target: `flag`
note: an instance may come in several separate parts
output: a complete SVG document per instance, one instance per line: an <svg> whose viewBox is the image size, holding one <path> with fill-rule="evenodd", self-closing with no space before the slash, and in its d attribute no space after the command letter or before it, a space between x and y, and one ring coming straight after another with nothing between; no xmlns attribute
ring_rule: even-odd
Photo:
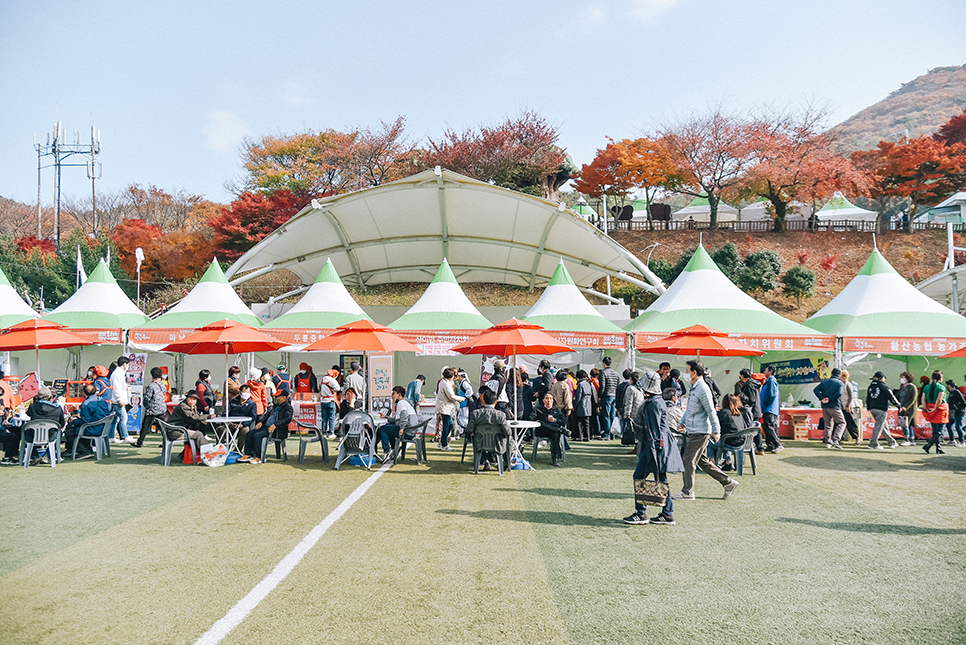
<svg viewBox="0 0 966 645"><path fill-rule="evenodd" d="M83 285L87 281L87 276L83 266L80 248L78 244L77 249L77 273L79 285Z"/></svg>
<svg viewBox="0 0 966 645"><path fill-rule="evenodd" d="M106 262L107 266L110 267L111 259L110 250L110 246L107 247Z"/></svg>
<svg viewBox="0 0 966 645"><path fill-rule="evenodd" d="M137 263L136 271L140 274L140 269L143 262L145 258L143 251L141 247L137 247L135 250L135 254Z"/></svg>

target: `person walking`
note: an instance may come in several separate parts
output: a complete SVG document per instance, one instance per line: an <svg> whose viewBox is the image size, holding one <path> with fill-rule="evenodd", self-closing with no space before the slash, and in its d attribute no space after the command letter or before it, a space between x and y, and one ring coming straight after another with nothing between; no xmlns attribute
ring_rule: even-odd
<svg viewBox="0 0 966 645"><path fill-rule="evenodd" d="M900 388L898 397L900 404L898 415L898 423L903 432L905 439L900 445L905 446L915 446L915 428L918 422L917 408L918 390L914 383L914 379L910 372L901 372L900 377Z"/></svg>
<svg viewBox="0 0 966 645"><path fill-rule="evenodd" d="M922 409L923 418L932 425L932 437L922 449L928 454L931 447L935 445L937 454L945 454L941 447L943 430L949 419L949 407L946 401L947 392L942 383L943 375L941 371L937 370L932 373L932 381L922 389L922 398L923 402Z"/></svg>
<svg viewBox="0 0 966 645"><path fill-rule="evenodd" d="M683 484L681 492L674 495L674 499L694 500L694 476L696 466L723 486L724 492L723 498L728 499L737 487L739 483L720 470L714 462L707 457L707 447L710 440L718 441L720 437L720 426L713 403L710 390L703 380L704 366L700 361L690 359L687 363L692 386L680 427L687 436L683 458Z"/></svg>
<svg viewBox="0 0 966 645"><path fill-rule="evenodd" d="M165 389L162 381L163 373L160 367L154 367L149 371L153 381L145 387L142 399L144 414L138 438L134 444L135 447L143 447L144 439L153 426L156 419L164 419L167 415L167 408L165 398Z"/></svg>
<svg viewBox="0 0 966 645"><path fill-rule="evenodd" d="M823 418L825 428L823 441L829 449L842 449L841 440L846 424L841 405L841 400L846 387L841 378L841 370L833 367L830 377L820 382L812 391L822 404Z"/></svg>
<svg viewBox="0 0 966 645"><path fill-rule="evenodd" d="M130 407L130 387L127 382L126 375L126 365L131 361L125 356L120 356L115 363L112 363L112 368L108 375L110 380L110 385L113 396L112 411L117 414L117 430L119 437L118 441L111 437L111 442L124 442L130 444L136 444L136 439L128 434L127 426L128 420L128 411Z"/></svg>
<svg viewBox="0 0 966 645"><path fill-rule="evenodd" d="M610 440L612 428L616 413L615 408L616 390L620 380L618 373L611 368L612 358L606 355L602 360L603 368L600 373L600 437L604 440Z"/></svg>
<svg viewBox="0 0 966 645"><path fill-rule="evenodd" d="M871 450L883 450L878 441L881 433L885 428L890 448L898 447L898 443L887 429L887 411L890 403L901 409L901 404L885 383L886 375L878 370L872 377L872 381L867 391L866 405L875 422L872 438L867 448Z"/></svg>
<svg viewBox="0 0 966 645"><path fill-rule="evenodd" d="M947 444L959 447L964 447L964 431L963 427L964 415L966 415L966 398L952 379L946 381L948 393L949 419L947 426L947 430L949 438Z"/></svg>
<svg viewBox="0 0 966 645"><path fill-rule="evenodd" d="M459 404L465 398L456 394L454 381L455 371L448 367L443 370L442 378L439 383L436 395L436 414L438 423L440 427L440 449L444 451L451 451L454 449L449 444L449 436L452 430L459 408Z"/></svg>
<svg viewBox="0 0 966 645"><path fill-rule="evenodd" d="M761 388L760 396L761 424L765 439L766 452L776 454L785 448L780 439L778 429L778 422L780 411L780 394L779 385L774 374L774 368L768 364L764 369L765 381Z"/></svg>
<svg viewBox="0 0 966 645"><path fill-rule="evenodd" d="M667 476L668 472L682 472L686 469L676 442L671 434L666 405L662 395L660 377L656 372L646 371L640 389L645 397L643 404L639 405L632 420L632 425L640 446L637 463L633 476L634 481L644 479L649 475L656 475L657 480L664 483L668 482ZM668 495L665 505L659 514L648 521L645 505L635 501L635 512L622 520L627 524L638 524L674 525L673 504L674 496ZM638 379L634 379L635 384L633 387L636 391ZM640 376L636 371L633 375Z"/></svg>
<svg viewBox="0 0 966 645"><path fill-rule="evenodd" d="M846 425L846 431L857 446L860 440L860 436L859 426L856 419L861 423L861 401L856 397L857 388L853 386L849 379L850 375L847 370L843 370L840 375L840 379L843 383L843 393L841 401L842 410ZM858 416L857 418L853 407L857 402L859 406Z"/></svg>
<svg viewBox="0 0 966 645"><path fill-rule="evenodd" d="M627 386L622 392L623 396L621 410L622 444L635 446L632 452L637 453L639 449L639 440L634 428L634 421L641 407L645 402L645 396L641 388L640 382L641 376L639 372L633 371L628 375ZM630 444L625 444L624 438L630 437ZM660 384L658 380L658 388Z"/></svg>

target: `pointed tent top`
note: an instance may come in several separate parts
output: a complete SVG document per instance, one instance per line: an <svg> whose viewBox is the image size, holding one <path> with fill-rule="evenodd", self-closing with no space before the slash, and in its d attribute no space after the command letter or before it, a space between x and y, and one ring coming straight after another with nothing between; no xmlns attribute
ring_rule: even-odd
<svg viewBox="0 0 966 645"><path fill-rule="evenodd" d="M446 258L444 258L432 281L433 284L443 282L458 284L455 276Z"/></svg>
<svg viewBox="0 0 966 645"><path fill-rule="evenodd" d="M530 323L536 323L547 329L555 331L620 333L622 330L604 317L600 312L591 305L576 286L561 259L549 284L535 304L524 314L524 320Z"/></svg>
<svg viewBox="0 0 966 645"><path fill-rule="evenodd" d="M548 286L553 286L561 284L570 285L575 285L575 284L567 271L562 259L561 258Z"/></svg>
<svg viewBox="0 0 966 645"><path fill-rule="evenodd" d="M324 283L335 283L342 284L342 281L331 260L327 258L326 262L315 281L315 284Z"/></svg>
<svg viewBox="0 0 966 645"><path fill-rule="evenodd" d="M87 279L87 282L103 283L117 285L117 282L104 259L99 259L98 263L94 270Z"/></svg>
<svg viewBox="0 0 966 645"><path fill-rule="evenodd" d="M0 270L0 327L8 327L14 324L31 319L36 319L38 315L17 293L2 270Z"/></svg>
<svg viewBox="0 0 966 645"><path fill-rule="evenodd" d="M462 290L445 257L434 278L418 301L404 314L390 325L391 329L402 330L469 330L484 329L490 326L490 322L473 305Z"/></svg>
<svg viewBox="0 0 966 645"><path fill-rule="evenodd" d="M199 284L209 282L228 284L228 282L216 258L215 257L199 281Z"/></svg>
<svg viewBox="0 0 966 645"><path fill-rule="evenodd" d="M149 320L121 289L104 259L100 259L97 265L88 278L71 297L47 315L47 319L79 329L129 329L143 324Z"/></svg>
<svg viewBox="0 0 966 645"><path fill-rule="evenodd" d="M332 262L327 260L315 282L294 306L269 324L273 328L298 329L333 329L352 322L369 318L348 292Z"/></svg>
<svg viewBox="0 0 966 645"><path fill-rule="evenodd" d="M899 275L897 271L892 266L877 249L872 252L869 258L860 270L857 275L893 274Z"/></svg>
<svg viewBox="0 0 966 645"><path fill-rule="evenodd" d="M140 326L148 328L199 328L223 319L231 319L257 328L262 326L262 322L243 302L228 282L216 259L214 259L198 283L184 298L163 315Z"/></svg>
<svg viewBox="0 0 966 645"><path fill-rule="evenodd" d="M684 272L689 272L703 270L709 270L721 272L714 262L701 242L697 248L683 271Z"/></svg>
<svg viewBox="0 0 966 645"><path fill-rule="evenodd" d="M12 286L4 272L0 268L0 286L6 286L10 287Z"/></svg>
<svg viewBox="0 0 966 645"><path fill-rule="evenodd" d="M854 209L858 207L851 203L840 191L836 191L833 195L832 199L823 206L819 211L820 212L827 210L848 209Z"/></svg>

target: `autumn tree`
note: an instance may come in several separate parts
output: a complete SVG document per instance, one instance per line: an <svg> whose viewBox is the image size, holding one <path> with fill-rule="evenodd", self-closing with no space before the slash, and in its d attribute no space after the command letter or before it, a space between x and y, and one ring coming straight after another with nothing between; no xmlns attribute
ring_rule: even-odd
<svg viewBox="0 0 966 645"><path fill-rule="evenodd" d="M616 144L621 167L632 185L642 191L646 202L649 207L659 190L676 190L681 186L682 178L680 170L674 162L669 152L665 141L645 137L632 140L623 140ZM653 221L649 208L647 216L650 230L653 230Z"/></svg>
<svg viewBox="0 0 966 645"><path fill-rule="evenodd" d="M737 185L754 160L753 144L756 131L753 122L724 113L720 108L701 115L695 115L687 119L664 126L659 134L664 142L673 162L680 172L681 183L676 192L699 197L707 197L710 208L710 227L717 227L717 211L722 192Z"/></svg>
<svg viewBox="0 0 966 645"><path fill-rule="evenodd" d="M440 140L429 139L428 148L419 156L419 163L426 168L439 166L485 182L554 200L559 199L559 189L570 177L575 168L565 151L557 145L560 132L541 116L530 110L516 117L509 118L501 124L468 129L462 132L447 129Z"/></svg>
<svg viewBox="0 0 966 645"><path fill-rule="evenodd" d="M255 244L293 217L304 205L304 199L287 190L276 190L270 194L245 192L228 205L223 207L219 213L211 219L209 223L214 232L211 241L214 252L222 259L235 260Z"/></svg>
<svg viewBox="0 0 966 645"><path fill-rule="evenodd" d="M961 114L953 117L945 124L933 135L933 139L939 141L944 145L949 146L958 143L966 146L966 110Z"/></svg>
<svg viewBox="0 0 966 645"><path fill-rule="evenodd" d="M621 163L621 153L617 144L611 142L603 149L599 149L593 161L589 164L584 164L580 170L574 175L574 186L577 191L591 197L599 199L606 195L622 203L628 192L633 186L632 179ZM606 212L600 215L606 218Z"/></svg>

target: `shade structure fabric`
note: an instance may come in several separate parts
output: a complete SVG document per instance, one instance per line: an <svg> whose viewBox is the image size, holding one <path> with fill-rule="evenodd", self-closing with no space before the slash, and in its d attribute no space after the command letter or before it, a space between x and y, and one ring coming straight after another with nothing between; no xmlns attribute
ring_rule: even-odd
<svg viewBox="0 0 966 645"><path fill-rule="evenodd" d="M824 307L806 321L807 326L824 333L835 334L842 337L844 351L870 351L894 354L942 355L966 342L966 318L943 306L919 291L898 273L878 250L874 250L860 271L846 287Z"/></svg>
<svg viewBox="0 0 966 645"><path fill-rule="evenodd" d="M707 197L695 197L688 205L672 214L672 220L681 221L690 219L703 222L710 221L710 204ZM729 222L737 220L738 210L734 207L720 200L717 206L717 222Z"/></svg>
<svg viewBox="0 0 966 645"><path fill-rule="evenodd" d="M953 293L956 292L956 299L960 314L966 312L966 265L959 265L931 276L915 285L916 289L929 297L944 307L952 309L954 302Z"/></svg>
<svg viewBox="0 0 966 645"><path fill-rule="evenodd" d="M207 325L187 337L163 347L161 351L191 354L237 354L251 352L276 351L289 344L244 324L230 320L223 320L211 325Z"/></svg>
<svg viewBox="0 0 966 645"><path fill-rule="evenodd" d="M0 351L22 351L42 349L56 349L96 344L93 340L70 331L65 325L42 319L31 319L11 326L3 331L0 335Z"/></svg>
<svg viewBox="0 0 966 645"><path fill-rule="evenodd" d="M668 337L637 347L638 351L652 353L675 355L717 356L759 356L765 353L739 341L729 338L727 334L718 330L701 325L694 325L687 328L673 332Z"/></svg>
<svg viewBox="0 0 966 645"><path fill-rule="evenodd" d="M234 280L247 271L287 268L309 285L329 257L347 285L364 286L402 282L427 282L445 257L462 282L494 282L537 288L548 284L559 258L563 258L577 285L589 287L599 278L630 273L646 276L644 281L630 275L632 280L660 293L660 282L638 258L572 211L548 200L504 189L442 169L437 175L431 170L373 188L316 200L242 256L226 273Z"/></svg>
<svg viewBox="0 0 966 645"><path fill-rule="evenodd" d="M419 351L419 348L396 335L387 327L369 320L360 320L339 327L334 333L306 346L303 351L321 351L330 352L353 351L374 352Z"/></svg>
<svg viewBox="0 0 966 645"><path fill-rule="evenodd" d="M607 319L590 304L573 282L563 262L560 262L549 284L536 302L523 317L525 321L539 325L551 335L566 344L576 347L613 348L626 349L626 332Z"/></svg>
<svg viewBox="0 0 966 645"><path fill-rule="evenodd" d="M879 215L875 212L860 208L848 201L841 192L835 192L832 199L821 208L816 214L817 219L822 221L835 220L855 220L874 221Z"/></svg>
<svg viewBox="0 0 966 645"><path fill-rule="evenodd" d="M490 327L477 336L453 347L453 351L464 354L486 354L504 356L523 354L549 355L564 352L570 352L574 350L544 331L541 326L530 322L513 318Z"/></svg>
<svg viewBox="0 0 966 645"><path fill-rule="evenodd" d="M635 333L635 346L639 347L666 337L671 331L699 324L712 326L756 349L771 350L833 351L835 347L835 335L826 335L780 316L743 292L721 272L703 246L699 246L683 271L665 293L624 329Z"/></svg>
<svg viewBox="0 0 966 645"><path fill-rule="evenodd" d="M486 328L491 324L476 308L465 295L455 277L448 261L444 258L432 281L423 294L408 311L388 326L395 330L477 330Z"/></svg>
<svg viewBox="0 0 966 645"><path fill-rule="evenodd" d="M43 318L47 320L66 325L82 334L90 335L103 343L119 344L123 342L123 337L120 331L144 324L150 320L128 297L120 288L105 261L101 259L89 277L79 289L63 303Z"/></svg>
<svg viewBox="0 0 966 645"><path fill-rule="evenodd" d="M16 292L10 283L6 275L0 269L0 328L5 328L23 321L36 318L39 316Z"/></svg>

